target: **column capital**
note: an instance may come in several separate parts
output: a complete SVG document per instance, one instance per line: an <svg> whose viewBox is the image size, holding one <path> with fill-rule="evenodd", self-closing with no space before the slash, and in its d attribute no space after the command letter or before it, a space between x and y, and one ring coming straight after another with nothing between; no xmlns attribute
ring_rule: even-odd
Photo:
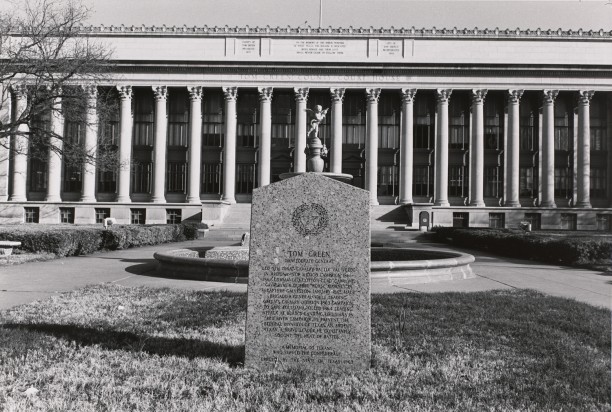
<svg viewBox="0 0 612 412"><path fill-rule="evenodd" d="M260 102L270 102L272 99L273 91L273 87L258 87L259 99Z"/></svg>
<svg viewBox="0 0 612 412"><path fill-rule="evenodd" d="M488 91L487 89L472 89L472 103L475 104L481 104L483 103Z"/></svg>
<svg viewBox="0 0 612 412"><path fill-rule="evenodd" d="M233 101L235 102L237 100L238 88L234 86L225 86L227 87L222 87L223 94L226 101Z"/></svg>
<svg viewBox="0 0 612 412"><path fill-rule="evenodd" d="M26 97L27 97L27 85L24 83L16 83L10 85L10 90L13 94L16 99L22 99Z"/></svg>
<svg viewBox="0 0 612 412"><path fill-rule="evenodd" d="M294 88L294 90L295 98L296 102L306 102L308 98L309 92L309 88Z"/></svg>
<svg viewBox="0 0 612 412"><path fill-rule="evenodd" d="M152 86L153 94L154 92L154 97L156 101L162 100L166 100L168 95L167 87L162 85L157 85L159 86Z"/></svg>
<svg viewBox="0 0 612 412"><path fill-rule="evenodd" d="M578 100L579 104L584 105L589 105L592 98L595 92L592 90L580 90Z"/></svg>
<svg viewBox="0 0 612 412"><path fill-rule="evenodd" d="M96 99L98 95L98 93L97 86L93 84L83 84L85 85L81 85L81 87L85 94L87 98L92 99Z"/></svg>
<svg viewBox="0 0 612 412"><path fill-rule="evenodd" d="M553 104L557 96L558 96L559 90L556 90L547 89L543 90L543 103Z"/></svg>
<svg viewBox="0 0 612 412"><path fill-rule="evenodd" d="M344 98L346 88L330 88L330 94L332 101L337 102L342 102Z"/></svg>
<svg viewBox="0 0 612 412"><path fill-rule="evenodd" d="M512 90L508 90L508 102L511 103L519 103L524 91L523 89L510 89Z"/></svg>
<svg viewBox="0 0 612 412"><path fill-rule="evenodd" d="M130 100L132 97L132 86L126 85L118 85L116 87L119 93L120 99L123 100Z"/></svg>
<svg viewBox="0 0 612 412"><path fill-rule="evenodd" d="M413 103L417 92L417 89L413 89L403 88L401 90L401 96L402 102L407 103Z"/></svg>
<svg viewBox="0 0 612 412"><path fill-rule="evenodd" d="M437 102L440 103L447 103L450 99L452 93L452 89L437 89L436 92Z"/></svg>
<svg viewBox="0 0 612 412"><path fill-rule="evenodd" d="M373 103L378 103L379 98L381 93L381 89L379 88L366 88L366 94L368 102Z"/></svg>
<svg viewBox="0 0 612 412"><path fill-rule="evenodd" d="M190 101L197 101L202 99L203 93L203 88L200 86L188 86L187 88L189 95Z"/></svg>

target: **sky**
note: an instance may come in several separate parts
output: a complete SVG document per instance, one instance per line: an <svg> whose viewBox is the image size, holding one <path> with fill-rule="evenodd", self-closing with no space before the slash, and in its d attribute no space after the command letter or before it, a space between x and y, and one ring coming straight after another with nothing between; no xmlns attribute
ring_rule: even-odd
<svg viewBox="0 0 612 412"><path fill-rule="evenodd" d="M228 26L306 26L319 27L320 1L323 6L322 27L382 27L453 28L487 28L558 29L597 29L612 30L612 0L543 0L535 1L513 0L281 0L82 0L92 11L90 23L109 25L149 25ZM24 0L0 0L0 10L7 10L10 1L17 2Z"/></svg>

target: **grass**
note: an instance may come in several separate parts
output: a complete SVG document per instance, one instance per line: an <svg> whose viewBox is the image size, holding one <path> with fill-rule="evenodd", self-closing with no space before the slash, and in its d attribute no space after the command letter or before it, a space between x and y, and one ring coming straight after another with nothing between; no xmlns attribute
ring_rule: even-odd
<svg viewBox="0 0 612 412"><path fill-rule="evenodd" d="M91 287L0 313L0 410L13 411L40 410L108 410L305 411L450 411L512 410L529 411L569 410L592 411L610 410L610 312L570 300L551 297L524 290L469 293L372 295L373 360L371 370L358 374L317 375L293 369L260 373L243 368L246 295L226 292L211 293L162 289L130 288L106 285ZM28 388L37 388L37 395L25 395Z"/></svg>

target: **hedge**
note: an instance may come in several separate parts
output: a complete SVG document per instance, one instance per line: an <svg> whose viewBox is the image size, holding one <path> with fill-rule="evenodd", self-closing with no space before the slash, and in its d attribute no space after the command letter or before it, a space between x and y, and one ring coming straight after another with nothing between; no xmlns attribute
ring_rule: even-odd
<svg viewBox="0 0 612 412"><path fill-rule="evenodd" d="M98 226L33 226L25 225L0 228L0 240L21 241L21 249L35 253L45 252L54 254L60 257L68 256L87 255L99 250L117 250L163 243L197 239L197 229L204 225L197 223L183 223L181 224L155 225L139 225L113 226L106 230Z"/></svg>
<svg viewBox="0 0 612 412"><path fill-rule="evenodd" d="M433 231L434 240L472 249L484 250L500 255L525 259L537 260L546 262L580 266L612 263L612 237L571 236L563 235L556 236L543 233L525 232L506 229L494 229L435 227Z"/></svg>

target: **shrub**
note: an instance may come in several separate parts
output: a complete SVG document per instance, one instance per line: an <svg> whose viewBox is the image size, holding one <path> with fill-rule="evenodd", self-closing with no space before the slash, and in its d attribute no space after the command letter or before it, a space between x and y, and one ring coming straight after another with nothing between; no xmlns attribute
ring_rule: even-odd
<svg viewBox="0 0 612 412"><path fill-rule="evenodd" d="M198 224L188 224L160 225L143 225L113 226L107 230L97 226L25 226L15 226L0 228L0 240L21 241L21 249L36 253L46 252L55 254L59 257L91 254L98 250L117 250L177 241L196 239Z"/></svg>
<svg viewBox="0 0 612 412"><path fill-rule="evenodd" d="M434 227L434 239L441 242L450 243L458 246L489 251L496 254L512 257L537 260L554 263L561 263L567 265L588 265L605 263L610 264L612 256L612 240L608 238L578 237L557 236L541 233L526 232L508 229L469 228Z"/></svg>

